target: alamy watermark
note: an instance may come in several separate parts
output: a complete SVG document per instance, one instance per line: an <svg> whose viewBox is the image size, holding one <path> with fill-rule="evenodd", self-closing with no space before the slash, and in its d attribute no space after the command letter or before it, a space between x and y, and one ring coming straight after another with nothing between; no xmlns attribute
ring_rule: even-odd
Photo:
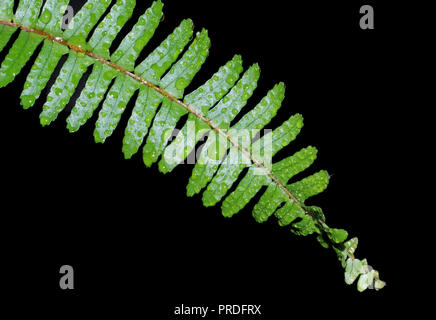
<svg viewBox="0 0 436 320"><path fill-rule="evenodd" d="M62 274L62 275L59 281L59 285L62 290L70 290L74 289L74 271L72 266L68 265L63 265L60 269L59 273Z"/></svg>
<svg viewBox="0 0 436 320"><path fill-rule="evenodd" d="M162 140L170 143L163 153L163 161L170 166L174 166L181 164L220 165L243 165L250 166L253 158L268 169L272 169L273 145L273 134L272 130L266 129L262 131L263 135L260 137L261 130L252 129L231 129L223 135L209 129L196 129L196 121L188 121L184 129L180 130L165 130L162 136ZM257 170L255 174L265 174L264 170ZM204 141L207 136L207 141L197 146L198 143Z"/></svg>
<svg viewBox="0 0 436 320"><path fill-rule="evenodd" d="M63 30L70 29L74 28L74 23L73 19L74 15L74 9L72 6L68 5L69 6L65 6L61 7L60 11L64 14L63 15L61 22L61 27Z"/></svg>
<svg viewBox="0 0 436 320"><path fill-rule="evenodd" d="M363 15L360 20L359 24L361 29L364 30L370 29L370 30L374 29L374 10L372 6L368 5L363 5L360 9L360 13Z"/></svg>

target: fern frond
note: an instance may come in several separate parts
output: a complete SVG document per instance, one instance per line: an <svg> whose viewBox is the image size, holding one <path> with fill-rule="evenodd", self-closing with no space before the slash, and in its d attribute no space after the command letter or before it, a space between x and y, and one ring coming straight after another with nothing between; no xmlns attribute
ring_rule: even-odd
<svg viewBox="0 0 436 320"><path fill-rule="evenodd" d="M163 3L158 0L145 12L111 56L109 51L117 35L132 16L136 4L135 0L119 0L111 6L111 0L89 0L75 16L70 27L62 31L61 22L68 0L20 0L15 14L13 0L2 0L0 4L0 52L15 32L20 32L0 67L0 87L4 87L13 81L40 46L39 52L25 83L20 102L25 109L32 107L40 96L64 55L68 55L49 93L40 116L41 125L46 126L53 122L64 109L77 89L78 84L88 69L92 71L81 94L67 119L67 127L70 132L76 132L87 122L102 102L94 132L96 143L104 143L116 130L127 105L138 90L138 96L124 135L122 150L126 159L136 154L145 140L143 159L145 165L150 166L159 160L159 171L169 173L186 160L203 137L207 137L187 187L188 197L203 191L202 199L205 206L213 206L221 202L222 214L226 217L234 216L265 188L253 210L254 219L261 224L275 215L280 226L289 228L294 234L302 236L314 234L323 246L333 248L345 270L345 281L349 285L358 279L358 289L362 291L368 288L380 289L386 284L379 280L378 272L372 269L365 261L354 258L358 238L349 239L346 230L331 228L327 225L322 209L305 205L307 199L324 191L329 183L329 173L321 171L291 184L291 179L311 166L317 155L315 147L308 147L281 161L274 163L270 159L297 138L303 126L303 117L297 113L279 127L257 139L257 137L276 115L284 99L285 87L282 82L273 87L262 100L236 123L231 125L248 103L258 84L260 69L256 63L243 73L242 58L237 55L223 66L205 83L196 90L186 95L185 91L205 62L209 53L210 39L206 30L197 33L189 46L194 33L192 20L185 20L142 62L137 61L142 51L156 31L163 15ZM170 137L185 114L188 119L175 139L170 143Z"/></svg>

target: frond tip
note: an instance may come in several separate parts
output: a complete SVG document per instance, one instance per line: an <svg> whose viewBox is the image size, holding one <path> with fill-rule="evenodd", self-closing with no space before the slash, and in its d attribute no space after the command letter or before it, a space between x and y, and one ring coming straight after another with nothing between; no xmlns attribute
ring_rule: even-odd
<svg viewBox="0 0 436 320"><path fill-rule="evenodd" d="M385 286L378 273L364 260L355 259L354 255L357 245L357 237L348 241L348 231L329 227L321 208L306 205L305 201L327 189L329 174L322 170L297 182L290 180L311 166L317 157L317 149L308 147L274 164L273 158L278 152L295 140L303 127L303 117L297 113L277 128L258 137L275 116L282 105L285 93L284 83L276 84L259 103L234 124L236 118L249 103L259 81L260 69L256 63L243 73L242 58L236 55L216 72L211 79L189 94L184 93L207 59L210 47L210 39L206 29L194 35L192 20L185 20L142 62L136 61L162 21L163 3L158 0L143 14L112 55L109 50L118 34L133 15L136 0L119 0L114 4L109 0L89 0L73 18L72 26L63 31L60 22L69 0L20 0L14 13L14 0L1 0L0 5L0 52L4 49L13 34L19 32L0 68L0 89L12 82L30 60L35 52L39 51L21 93L21 105L26 109L31 108L49 82L63 56L68 55L49 93L40 116L41 125L46 126L54 122L70 101L87 70L92 70L86 84L67 119L67 127L70 132L76 132L89 120L101 105L94 131L95 142L104 143L117 128L127 105L138 92L135 104L124 133L122 150L126 159L133 157L143 144L143 161L147 167L159 161L159 171L169 173L186 160L195 165L187 187L188 197L203 191L202 200L205 206L221 205L223 217L232 217L243 209L258 193L261 197L254 207L253 218L261 224L274 216L281 227L286 227L299 236L315 235L322 246L334 248L345 271L345 282L350 285L357 280L358 291L372 289L379 290ZM189 158L203 137L207 139L194 162ZM174 139L170 140L184 115L189 117Z"/></svg>

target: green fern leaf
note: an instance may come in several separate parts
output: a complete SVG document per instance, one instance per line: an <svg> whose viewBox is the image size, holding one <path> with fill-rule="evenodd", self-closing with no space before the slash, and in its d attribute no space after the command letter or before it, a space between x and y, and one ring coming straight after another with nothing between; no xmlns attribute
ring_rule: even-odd
<svg viewBox="0 0 436 320"><path fill-rule="evenodd" d="M231 217L245 207L252 198L254 198L263 186L267 186L272 182L264 175L256 174L256 168L250 168L250 169L235 190L223 202L222 207L223 215L227 217ZM316 159L317 150L311 146L298 152L292 156L273 165L272 172L277 176L280 181L289 181L294 176L308 168ZM277 217L281 220L281 217Z"/></svg>
<svg viewBox="0 0 436 320"><path fill-rule="evenodd" d="M138 92L134 108L125 129L122 149L125 158L130 158L137 153L146 138L143 154L144 165L150 166L159 160L159 170L167 174L188 159L202 138L206 139L187 186L188 197L203 191L202 199L205 206L221 205L223 217L231 217L238 213L257 195L261 197L254 207L253 216L261 224L274 215L281 227L286 227L299 236L315 235L322 246L333 248L345 270L345 282L350 285L356 281L359 292L371 288L379 290L386 284L379 279L379 274L363 260L354 257L358 241L356 237L348 241L348 231L328 227L322 208L304 204L308 199L327 189L329 174L323 170L298 181L291 181L294 177L310 167L316 159L317 151L314 147L308 147L278 162L273 162L274 156L296 139L303 126L303 117L297 113L275 130L261 134L277 113L284 99L285 87L283 83L278 84L253 108L234 124L236 117L245 109L258 84L260 69L256 63L243 73L242 58L237 55L223 66L206 82L192 93L184 93L204 64L209 54L210 40L206 30L197 33L189 46L194 33L192 20L185 20L142 62L136 61L156 31L163 16L163 3L158 0L143 14L111 56L110 50L116 37L134 13L136 1L132 0L88 0L64 32L60 26L68 0L20 0L15 14L13 0L2 0L0 4L0 52L4 49L14 33L19 29L19 35L12 45L0 67L0 87L4 87L14 80L35 52L39 51L21 93L21 104L26 109L32 107L53 75L63 56L68 55L49 93L40 116L41 125L45 126L55 121L78 89L78 84L88 69L93 68L85 86L67 119L67 127L70 132L76 132L87 122L102 103L94 133L95 142L104 143L117 128L127 105ZM170 138L186 113L188 119L170 144Z"/></svg>
<svg viewBox="0 0 436 320"><path fill-rule="evenodd" d="M101 110L99 116L94 133L95 141L103 143L114 131L129 101L140 85L137 81L126 75L122 74L118 76L109 92L108 97L105 101ZM138 34L142 35L139 39L134 37L121 44L121 46L114 54L115 57L121 57L117 60L130 70L133 70L134 64L141 51L152 37L162 17L162 2L156 2L153 6L138 23L137 28L132 31L133 34ZM122 50L128 46L127 53Z"/></svg>
<svg viewBox="0 0 436 320"><path fill-rule="evenodd" d="M255 65L246 71L244 75L232 89L229 94L224 97L217 106L208 112L207 116L219 126L228 129L230 123L247 103L248 98L252 95L256 87L260 74L259 66ZM212 133L205 145L203 149L198 162L195 167L187 188L188 192L188 196L198 193L204 188L211 179L218 168L218 163L224 155L225 147L220 147L227 143L221 137ZM202 201L205 205L208 202Z"/></svg>
<svg viewBox="0 0 436 320"><path fill-rule="evenodd" d="M136 73L142 77L147 79L154 84L158 84L164 74L177 59L192 36L193 32L193 24L191 20L184 20L176 30L145 60L135 69ZM141 86L138 98L127 125L123 142L123 152L126 159L130 158L137 153L150 126L156 111L162 100L162 96L150 88Z"/></svg>
<svg viewBox="0 0 436 320"><path fill-rule="evenodd" d="M64 46L51 41L44 41L43 46L27 78L24 89L21 94L21 105L26 109L34 105L36 99L40 96L41 92L45 87L50 78L53 73L56 66L63 55L68 53L68 49ZM57 1L55 0L51 0L46 2L45 6L43 7L41 17L38 22L38 29L54 36L62 36L61 25L62 18L66 5L68 4L68 0Z"/></svg>
<svg viewBox="0 0 436 320"><path fill-rule="evenodd" d="M200 69L208 56L210 44L210 40L205 29L202 32L198 33L196 38L188 50L161 81L160 86L173 96L179 99L183 97L186 88ZM156 115L145 146L143 150L143 159L146 166L150 166L158 159L166 145L167 142L179 119L188 111L169 99L165 98L159 111Z"/></svg>
<svg viewBox="0 0 436 320"><path fill-rule="evenodd" d="M242 66L242 58L238 54L218 71L211 79L198 89L185 98L185 102L191 105L202 114L207 114L211 107L223 98L234 85L243 69ZM191 113L186 125L181 129L180 133L174 141L166 148L164 156L159 163L159 168L162 173L167 173L172 171L177 165L185 160L195 147L199 141L202 134L201 130L211 129L201 121L196 121L197 118ZM171 158L171 162L166 160ZM190 128L187 127L191 124ZM188 135L188 130L190 131Z"/></svg>
<svg viewBox="0 0 436 320"><path fill-rule="evenodd" d="M70 115L67 120L67 126L70 132L75 132L90 119L105 95L111 82L117 75L117 71L110 67L100 62L96 62L87 83ZM162 4L160 1L154 3L152 7L142 16L132 30L123 40L119 47L114 53L112 57L113 61L126 70L132 71L136 60L142 50L146 45L154 33L162 17Z"/></svg>
<svg viewBox="0 0 436 320"><path fill-rule="evenodd" d="M35 34L21 30L18 38L14 43L8 54L0 67L0 88L5 86L14 80L15 76L20 73L21 70L28 61L39 44L43 41L43 37L41 35ZM38 21L38 17L42 4L42 0L30 1L32 0L26 0L24 1L20 1L14 20L18 25L24 25L30 28L36 27Z"/></svg>
<svg viewBox="0 0 436 320"><path fill-rule="evenodd" d="M112 1L104 0L94 0L87 3L72 20L73 28L67 28L64 34L66 40L76 46L86 48L91 51L109 56L109 47L116 35L132 13L133 7L130 1L119 1L114 5L109 13L97 27L88 44L85 40L93 28L109 6ZM63 66L58 77L50 91L47 101L40 116L41 125L46 126L56 119L58 115L65 107L74 93L80 80L88 67L94 63L95 59L77 52L71 51L66 62Z"/></svg>
<svg viewBox="0 0 436 320"><path fill-rule="evenodd" d="M12 20L14 16L13 11L14 1L12 0L2 0L0 4L0 20L8 21L12 21ZM16 30L18 28L2 24L1 26L0 24L0 52L4 48L7 43L12 35Z"/></svg>

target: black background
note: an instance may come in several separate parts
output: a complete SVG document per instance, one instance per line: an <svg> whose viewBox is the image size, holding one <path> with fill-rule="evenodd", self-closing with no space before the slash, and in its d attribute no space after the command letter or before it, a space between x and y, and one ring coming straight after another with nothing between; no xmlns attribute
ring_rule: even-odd
<svg viewBox="0 0 436 320"><path fill-rule="evenodd" d="M322 248L313 238L298 238L272 221L262 225L255 223L248 207L233 219L223 219L218 208L203 208L200 197L186 198L185 189L192 167L186 165L165 176L159 173L156 166L146 170L139 154L131 161L122 160L121 144L128 111L114 135L103 145L95 145L92 134L96 117L77 134L69 134L65 128L66 111L50 128L40 128L38 115L45 100L40 99L31 111L23 111L19 105L19 94L30 66L10 85L0 91L2 114L2 216L5 239L2 246L10 253L4 263L11 271L5 278L11 281L18 295L27 294L70 312L87 306L98 312L121 310L144 316L154 313L158 319L170 319L176 305L263 304L264 319L287 319L299 312L308 316L326 314L343 317L352 309L369 316L386 310L386 303L402 286L395 276L398 266L397 246L409 251L408 240L394 236L395 213L391 206L401 197L396 191L401 180L397 159L401 142L394 128L402 111L392 99L399 94L396 82L400 73L400 37L407 33L396 20L401 18L394 7L371 1L338 2L310 1L299 3L284 1L182 1L166 0L165 18L143 56L150 52L185 18L192 18L197 29L207 28L212 41L211 55L187 92L199 86L236 53L243 55L245 68L258 61L262 70L260 85L250 102L253 107L276 82L283 81L287 84L287 97L278 116L269 127L274 128L294 113L303 113L305 126L301 135L280 157L289 155L307 145L315 145L319 150L319 158L306 175L325 168L332 176L328 190L309 201L324 208L329 225L347 229L351 235L359 238L358 257L367 258L389 285L380 292L358 293L355 286L347 286L343 280L343 271L333 252ZM75 291L59 290L59 268L67 263L75 269ZM360 30L359 7L371 3L376 11L375 30ZM138 1L137 17L152 1ZM84 1L72 1L76 9Z"/></svg>

